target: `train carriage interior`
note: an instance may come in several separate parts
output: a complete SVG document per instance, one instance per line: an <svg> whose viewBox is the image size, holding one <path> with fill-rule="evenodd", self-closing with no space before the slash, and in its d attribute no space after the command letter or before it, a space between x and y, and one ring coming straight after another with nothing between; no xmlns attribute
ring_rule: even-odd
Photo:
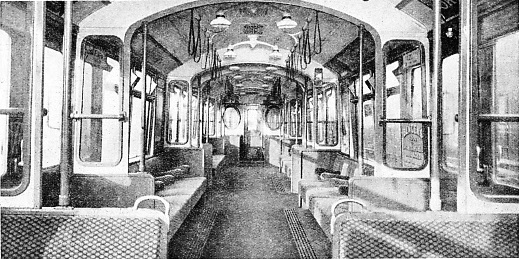
<svg viewBox="0 0 519 259"><path fill-rule="evenodd" d="M0 1L0 185L1 245L0 257L11 258L471 258L519 258L519 37L519 3L514 0L353 0L335 1L313 0L218 0L140 1Z"/></svg>

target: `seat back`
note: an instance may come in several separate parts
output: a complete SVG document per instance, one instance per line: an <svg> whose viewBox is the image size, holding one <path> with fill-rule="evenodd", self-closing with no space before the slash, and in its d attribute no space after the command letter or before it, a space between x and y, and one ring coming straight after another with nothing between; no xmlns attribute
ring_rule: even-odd
<svg viewBox="0 0 519 259"><path fill-rule="evenodd" d="M519 257L519 216L515 214L502 215L496 214L462 214L451 212L432 212L356 213L342 213L337 219L334 226L336 231L333 237L333 258L429 258L433 257L448 258L456 258L463 257L474 258Z"/></svg>
<svg viewBox="0 0 519 259"><path fill-rule="evenodd" d="M167 253L167 239L168 225L161 212L147 209L104 209L44 210L13 210L3 209L1 217L1 252L3 257L8 258L142 258L165 258Z"/></svg>
<svg viewBox="0 0 519 259"><path fill-rule="evenodd" d="M400 211L424 211L428 210L429 204L429 179L419 178L392 178L370 177L354 177L350 179L348 194L350 198L363 201L370 205L370 207L381 208Z"/></svg>

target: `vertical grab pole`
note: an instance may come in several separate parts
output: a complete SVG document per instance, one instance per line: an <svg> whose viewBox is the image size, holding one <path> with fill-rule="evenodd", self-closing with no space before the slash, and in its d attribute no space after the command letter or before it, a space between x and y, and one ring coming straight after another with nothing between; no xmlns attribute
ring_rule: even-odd
<svg viewBox="0 0 519 259"><path fill-rule="evenodd" d="M360 24L359 27L358 37L359 39L359 83L357 87L357 94L358 98L357 107L357 117L358 122L357 126L358 138L357 145L358 143L358 157L357 157L359 169L358 171L359 175L363 175L364 161L364 140L363 135L364 131L363 124L364 117L363 102L363 52L364 48L363 43L363 37L364 25Z"/></svg>
<svg viewBox="0 0 519 259"><path fill-rule="evenodd" d="M312 108L313 118L312 132L313 138L313 149L317 148L317 144L318 140L317 130L319 122L318 117L318 112L317 110L318 106L318 102L316 84L315 79L312 85L312 95L313 104ZM323 83L321 82L317 82L318 84Z"/></svg>
<svg viewBox="0 0 519 259"><path fill-rule="evenodd" d="M63 78L62 117L61 138L60 177L61 175L60 184L59 206L70 206L70 183L69 178L72 171L71 158L71 147L72 127L70 118L71 110L71 66L72 44L72 1L65 1L64 24L63 47Z"/></svg>
<svg viewBox="0 0 519 259"><path fill-rule="evenodd" d="M296 95L295 112L295 126L296 144L300 138L299 135L299 128L300 126L299 113L300 115L299 111L300 107L299 103L297 99L297 89L296 91ZM298 85L296 82L296 90Z"/></svg>
<svg viewBox="0 0 519 259"><path fill-rule="evenodd" d="M335 105L336 126L337 140L337 145L338 143L340 149L342 149L342 144L343 140L342 131L343 126L342 123L342 117L343 113L342 108L343 110L342 95L342 90L340 85L340 81L338 81L336 85L335 98Z"/></svg>
<svg viewBox="0 0 519 259"><path fill-rule="evenodd" d="M302 85L303 90L302 107L302 112L301 110L302 118L302 127L303 133L302 131L303 137L303 143L305 150L308 146L308 142L307 127L307 80L305 77L305 83L303 87Z"/></svg>
<svg viewBox="0 0 519 259"><path fill-rule="evenodd" d="M145 167L146 145L146 108L147 76L146 78L147 70L147 44L148 26L146 22L143 25L143 59L142 68L143 84L143 88L141 94L141 131L140 138L141 146L140 155L139 172L145 172Z"/></svg>
<svg viewBox="0 0 519 259"><path fill-rule="evenodd" d="M30 147L37 147L42 143L43 109L43 88L44 76L43 72L44 52L45 28L45 21L46 13L45 2L40 2L34 1L34 8L33 39L32 46L33 50L32 69L32 74L33 86L30 95L32 100L31 105L31 118L30 141L24 143L30 143ZM31 158L30 160L31 164L30 167L31 173L35 176L31 180L37 183L35 188L41 188L40 183L41 183L42 151L40 148L31 148L24 154L30 154ZM41 192L35 192L33 196L35 204L34 208L41 208L42 203Z"/></svg>
<svg viewBox="0 0 519 259"><path fill-rule="evenodd" d="M441 157L440 150L441 108L441 98L439 97L442 91L441 86L441 37L441 0L434 0L433 5L434 16L433 37L433 64L432 73L431 96L432 102L431 109L432 115L431 136L431 171L430 182L431 186L430 193L430 209L433 211L437 211L441 210L440 187L439 162Z"/></svg>
<svg viewBox="0 0 519 259"><path fill-rule="evenodd" d="M192 147L192 123L192 84L190 80L188 83L188 102L187 107L186 107L188 112L187 119L187 131L186 131L189 143L189 146Z"/></svg>

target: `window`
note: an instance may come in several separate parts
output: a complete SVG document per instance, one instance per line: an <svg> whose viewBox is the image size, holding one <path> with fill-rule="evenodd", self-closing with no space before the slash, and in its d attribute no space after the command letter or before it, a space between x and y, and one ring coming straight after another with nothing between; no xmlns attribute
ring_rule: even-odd
<svg viewBox="0 0 519 259"><path fill-rule="evenodd" d="M195 92L193 92L192 100L191 104L192 118L192 127L191 138L194 142L198 141L199 129L200 116L199 111L199 100L197 96L195 96Z"/></svg>
<svg viewBox="0 0 519 259"><path fill-rule="evenodd" d="M337 145L338 135L337 119L336 112L337 114L336 97L336 84L328 84L316 90L317 96L317 143L322 146L333 146Z"/></svg>
<svg viewBox="0 0 519 259"><path fill-rule="evenodd" d="M10 174L19 174L23 168L19 165L19 161L21 161L21 147L15 143L16 139L21 139L21 136L17 138L16 135L20 135L24 132L15 132L15 127L13 127L17 116L16 114L11 115L8 113L0 112L0 174L2 178L2 189L12 187L20 184L20 176L9 177ZM10 108L11 83L11 38L7 32L0 29L0 109L6 109ZM16 144L20 150L16 155L13 148ZM16 127L18 131L23 129Z"/></svg>
<svg viewBox="0 0 519 259"><path fill-rule="evenodd" d="M130 126L129 158L135 158L139 156L142 148L140 143L141 135L142 113L141 102L144 85L143 74L139 71L133 71L130 76L130 82L140 81L131 91L131 103ZM157 84L150 75L146 75L146 115L145 119L146 135L146 148L145 154L150 155L152 154L154 142L153 135L155 123L156 110L156 100Z"/></svg>
<svg viewBox="0 0 519 259"><path fill-rule="evenodd" d="M495 40L495 44L480 49L479 54L480 100L478 120L479 124L479 134L478 147L481 151L479 156L480 176L479 187L489 187L478 190L485 194L519 194L519 123L518 119L519 109L519 87L518 83L519 71L519 32L515 32Z"/></svg>
<svg viewBox="0 0 519 259"><path fill-rule="evenodd" d="M265 113L265 119L267 126L270 130L278 130L281 126L281 110L276 106L272 106L268 107Z"/></svg>
<svg viewBox="0 0 519 259"><path fill-rule="evenodd" d="M294 138L298 138L302 136L301 127L302 123L301 122L301 102L295 99L289 102L288 111L288 132L289 137Z"/></svg>
<svg viewBox="0 0 519 259"><path fill-rule="evenodd" d="M458 113L459 77L459 54L455 54L445 58L442 62L442 87L443 95L442 124L444 155L444 168L454 173L458 168L459 164L458 153L458 124L456 120L456 117Z"/></svg>
<svg viewBox="0 0 519 259"><path fill-rule="evenodd" d="M241 119L241 116L239 111L236 107L230 106L226 107L224 112L223 119L225 127L231 130L237 128L240 123Z"/></svg>
<svg viewBox="0 0 519 259"><path fill-rule="evenodd" d="M0 179L2 196L15 196L25 191L30 181L30 162L30 150L31 140L30 131L31 127L29 114L27 108L31 106L31 93L32 87L31 80L32 72L31 67L32 42L33 4L29 2L11 2L1 1L0 6L1 15L0 32Z"/></svg>
<svg viewBox="0 0 519 259"><path fill-rule="evenodd" d="M309 97L308 99L307 112L307 131L308 141L311 142L313 141L313 134L314 136L313 129L314 116L313 101L313 97Z"/></svg>
<svg viewBox="0 0 519 259"><path fill-rule="evenodd" d="M423 55L423 49L421 43L415 41L395 40L387 43L384 47L386 66L386 80L385 85L386 91L385 110L385 114L382 120L384 138L383 149L384 162L387 166L398 169L407 170L421 170L427 165L428 159L428 139L427 128L429 124L425 121L427 118L427 103L426 99L427 93L425 81L422 75L424 66ZM374 122L372 116L370 121Z"/></svg>
<svg viewBox="0 0 519 259"><path fill-rule="evenodd" d="M216 136L216 113L215 100L214 98L210 98L204 102L204 106L203 110L205 114L204 129L204 135L212 136Z"/></svg>
<svg viewBox="0 0 519 259"><path fill-rule="evenodd" d="M83 63L82 74L82 85L77 89L82 89L82 101L80 109L81 114L90 115L98 115L98 118L90 118L80 119L81 130L80 137L79 157L82 162L91 162L95 164L101 163L113 165L118 164L121 158L122 150L122 120L112 119L115 114L120 116L122 109L122 92L120 88L120 69L119 60L122 47L122 43L120 39L114 36L90 36L83 40L82 46L81 57Z"/></svg>
<svg viewBox="0 0 519 259"><path fill-rule="evenodd" d="M167 139L168 143L173 144L181 145L187 143L189 135L188 106L189 108L188 99L188 86L187 82L183 81L172 81L169 85L167 93L168 108Z"/></svg>
<svg viewBox="0 0 519 259"><path fill-rule="evenodd" d="M351 138L350 130L352 129L351 124L351 120L350 122L352 112L351 106L352 104L350 100L351 98L350 92L348 88L353 89L353 82L351 82L350 87L343 86L344 89L340 98L342 99L342 113L341 118L342 122L341 133L342 142L341 151L346 154L350 154ZM349 85L346 82L345 85Z"/></svg>

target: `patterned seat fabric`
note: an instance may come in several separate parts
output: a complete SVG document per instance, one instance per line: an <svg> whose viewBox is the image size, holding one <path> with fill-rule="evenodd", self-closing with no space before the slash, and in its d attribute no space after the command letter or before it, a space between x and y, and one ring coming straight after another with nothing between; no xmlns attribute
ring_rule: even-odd
<svg viewBox="0 0 519 259"><path fill-rule="evenodd" d="M148 211L152 214L144 215L140 212L131 209L115 211L107 213L97 209L90 209L100 211L96 214L73 211L51 211L33 210L25 213L13 212L3 212L1 218L1 251L3 258L104 258L108 259L117 258L161 258L165 255L166 247L165 239L167 230L167 226L160 217L152 216L159 211Z"/></svg>
<svg viewBox="0 0 519 259"><path fill-rule="evenodd" d="M461 257L476 258L519 257L519 215L476 215L441 212L416 213L410 212L401 212L399 213L349 213L339 216L335 225L336 233L334 237L334 258L457 258Z"/></svg>

